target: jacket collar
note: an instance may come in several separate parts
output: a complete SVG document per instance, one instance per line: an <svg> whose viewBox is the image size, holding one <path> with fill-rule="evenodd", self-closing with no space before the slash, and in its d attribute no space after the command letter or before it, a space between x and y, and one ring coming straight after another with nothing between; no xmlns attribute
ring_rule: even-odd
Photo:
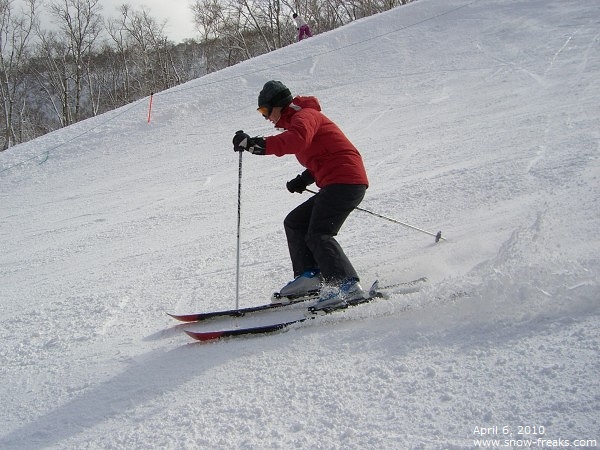
<svg viewBox="0 0 600 450"><path fill-rule="evenodd" d="M302 109L300 106L292 102L292 103L283 109L279 121L275 124L275 128L280 128L287 129L290 123L291 119L295 113Z"/></svg>

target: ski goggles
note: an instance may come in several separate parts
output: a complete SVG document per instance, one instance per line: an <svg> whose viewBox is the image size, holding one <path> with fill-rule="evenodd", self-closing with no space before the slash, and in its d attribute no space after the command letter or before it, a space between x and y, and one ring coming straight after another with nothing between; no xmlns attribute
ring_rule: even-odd
<svg viewBox="0 0 600 450"><path fill-rule="evenodd" d="M262 106L256 109L265 119L268 119L270 116L272 112L272 108L267 106Z"/></svg>

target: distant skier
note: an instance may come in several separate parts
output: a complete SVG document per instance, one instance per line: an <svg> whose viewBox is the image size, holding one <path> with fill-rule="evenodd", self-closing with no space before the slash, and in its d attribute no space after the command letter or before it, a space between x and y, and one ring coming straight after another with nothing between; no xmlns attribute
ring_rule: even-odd
<svg viewBox="0 0 600 450"><path fill-rule="evenodd" d="M309 26L303 18L296 13L294 13L292 17L296 25L298 32L298 41L300 41L306 37L312 37L312 33Z"/></svg>
<svg viewBox="0 0 600 450"><path fill-rule="evenodd" d="M286 130L280 134L266 137L251 137L242 131L238 131L233 138L234 151L248 151L257 155L277 155L294 154L305 170L285 185L291 193L301 193L315 181L320 191L290 212L284 220L284 225L295 279L281 289L281 296L300 296L312 291L320 291L320 296L314 308L319 309L366 296L357 273L335 238L349 214L360 204L368 186L368 179L360 153L337 126L323 114L317 98L300 96L293 98L291 92L282 82L270 80L265 84L258 97L258 111L278 128Z"/></svg>

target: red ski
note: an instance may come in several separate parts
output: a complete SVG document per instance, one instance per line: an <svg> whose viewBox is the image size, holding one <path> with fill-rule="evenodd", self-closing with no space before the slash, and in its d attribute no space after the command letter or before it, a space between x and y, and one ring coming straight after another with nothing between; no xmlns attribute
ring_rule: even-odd
<svg viewBox="0 0 600 450"><path fill-rule="evenodd" d="M198 322L217 317L240 317L250 313L280 308L317 298L318 294L314 293L299 298L287 299L284 302L281 296L282 301L275 302L267 304L237 309L214 311L201 313L183 314L181 315L166 313L170 316L177 320L184 322Z"/></svg>
<svg viewBox="0 0 600 450"><path fill-rule="evenodd" d="M316 292L303 297L293 298L290 299L279 296L275 293L274 298L282 300L266 304L237 309L222 310L188 314L175 314L167 313L170 317L183 322L198 322L218 317L241 317L247 314L284 307L300 303L317 298L318 293ZM418 290L421 284L427 280L425 276L411 281L392 284L377 288L381 290L387 290L395 288L404 288L403 293L409 293Z"/></svg>
<svg viewBox="0 0 600 450"><path fill-rule="evenodd" d="M329 307L315 311L312 307L307 308L303 316L297 319L260 326L235 328L210 331L198 331L184 330L188 335L194 339L201 341L211 341L227 337L231 337L255 334L263 334L277 332L285 329L294 324L298 324L322 315L344 310L348 308L373 301L375 299L388 297L380 289L389 289L393 287L398 287L405 286L408 288L402 292L407 293L415 292L419 290L420 283L426 281L426 278L422 278L410 282L387 286L384 288L379 288L378 281L374 283L369 291L369 296L366 298L354 300L342 305Z"/></svg>

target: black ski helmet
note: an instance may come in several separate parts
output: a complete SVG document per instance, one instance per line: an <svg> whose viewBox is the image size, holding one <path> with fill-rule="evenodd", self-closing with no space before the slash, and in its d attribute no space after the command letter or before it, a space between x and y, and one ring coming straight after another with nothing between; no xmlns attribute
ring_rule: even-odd
<svg viewBox="0 0 600 450"><path fill-rule="evenodd" d="M258 99L258 107L267 107L270 111L274 107L283 107L287 106L292 102L293 98L290 90L280 81L271 80L271 81L266 82L259 94Z"/></svg>

